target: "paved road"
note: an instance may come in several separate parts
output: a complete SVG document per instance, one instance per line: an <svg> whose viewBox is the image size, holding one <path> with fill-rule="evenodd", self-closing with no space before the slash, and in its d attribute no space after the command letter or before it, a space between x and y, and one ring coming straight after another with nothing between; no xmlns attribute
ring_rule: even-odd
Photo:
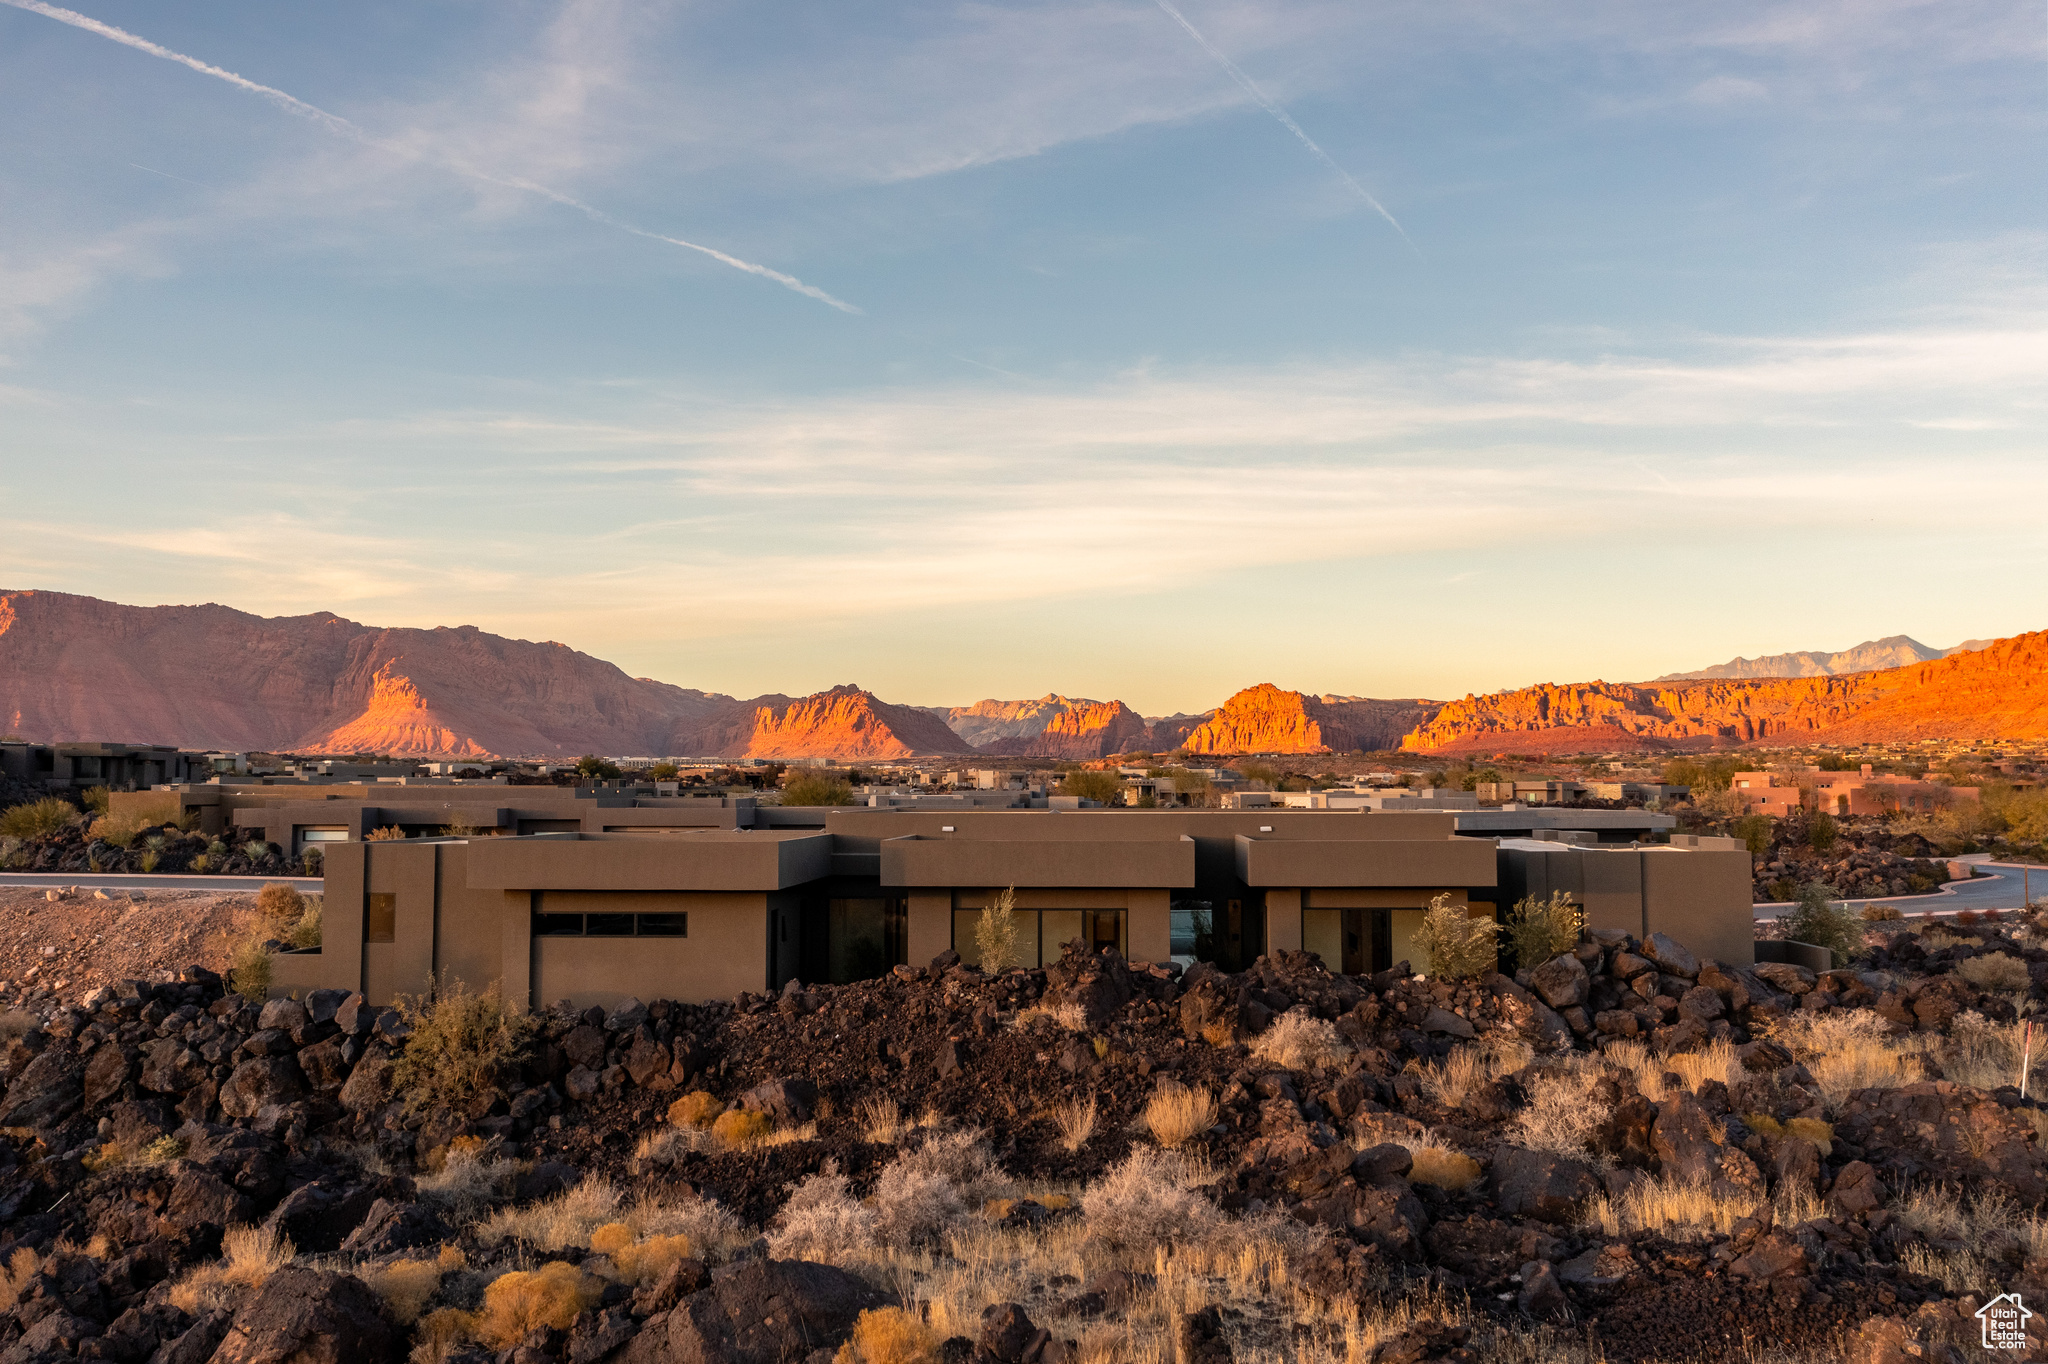
<svg viewBox="0 0 2048 1364"><path fill-rule="evenodd" d="M1921 895L1845 901L1854 910L1872 902L1894 905L1906 914L1947 914L1966 909L2018 909L2024 907L2029 889L2036 900L2048 899L2048 867L2034 866L2030 870L2019 864L2003 864L1965 857L1982 873L1969 881L1947 882L1940 890ZM1782 917L1796 907L1790 903L1758 904L1754 908L1756 918Z"/></svg>
<svg viewBox="0 0 2048 1364"><path fill-rule="evenodd" d="M46 888L75 886L83 889L128 890L170 890L255 892L271 882L282 881L308 893L322 891L323 878L287 877L59 873L0 873L0 886Z"/></svg>

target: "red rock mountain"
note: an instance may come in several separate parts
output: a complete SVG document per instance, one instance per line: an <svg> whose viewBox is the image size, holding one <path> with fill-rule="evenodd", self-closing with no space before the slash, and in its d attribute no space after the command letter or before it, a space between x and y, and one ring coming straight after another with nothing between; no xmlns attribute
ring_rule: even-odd
<svg viewBox="0 0 2048 1364"><path fill-rule="evenodd" d="M1442 753L1493 751L1547 752L1685 747L1758 741L1846 743L1922 739L2048 739L2048 632L2035 632L1993 642L1979 650L1885 670L1838 676L1688 682L1668 686L1595 683L1537 686L1450 702L1401 741L1406 749Z"/></svg>
<svg viewBox="0 0 2048 1364"><path fill-rule="evenodd" d="M967 746L924 713L885 705L851 687L800 700L778 695L747 701L629 676L615 666L558 644L513 640L466 627L425 630L369 628L327 613L268 619L217 605L130 607L67 593L0 591L0 729L32 738L162 743L209 749L465 756L609 754L868 757L907 752L957 752Z"/></svg>
<svg viewBox="0 0 2048 1364"><path fill-rule="evenodd" d="M1406 733L1431 719L1440 703L1420 700L1383 700L1312 696L1264 683L1238 692L1204 721L1186 733L1180 744L1189 752L1207 754L1348 752L1359 748L1369 751L1396 747Z"/></svg>
<svg viewBox="0 0 2048 1364"><path fill-rule="evenodd" d="M1034 735L999 738L979 746L978 751L991 754L1043 756L1072 761L1086 761L1144 749L1153 743L1153 735L1143 718L1120 701L1105 702L1072 702L1048 720Z"/></svg>

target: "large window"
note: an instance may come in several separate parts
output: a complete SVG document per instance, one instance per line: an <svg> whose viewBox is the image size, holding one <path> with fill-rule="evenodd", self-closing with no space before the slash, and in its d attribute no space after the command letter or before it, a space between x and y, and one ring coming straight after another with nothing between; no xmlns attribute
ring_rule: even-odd
<svg viewBox="0 0 2048 1364"><path fill-rule="evenodd" d="M1113 946L1122 954L1128 954L1125 910L1117 909L1034 910L1022 909L1014 911L1016 965L1033 968L1058 962L1067 943L1078 938L1094 953ZM976 935L983 911L976 909L955 909L953 916L953 947L968 965L980 966L980 949Z"/></svg>
<svg viewBox="0 0 2048 1364"><path fill-rule="evenodd" d="M536 913L533 919L533 932L535 937L661 937L678 938L687 936L687 912L663 913Z"/></svg>

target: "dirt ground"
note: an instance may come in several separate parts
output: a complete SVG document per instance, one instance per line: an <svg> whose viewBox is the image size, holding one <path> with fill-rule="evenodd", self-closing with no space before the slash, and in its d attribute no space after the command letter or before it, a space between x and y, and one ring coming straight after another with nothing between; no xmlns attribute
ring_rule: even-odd
<svg viewBox="0 0 2048 1364"><path fill-rule="evenodd" d="M194 963L225 972L232 938L252 925L256 912L254 895L213 891L66 891L60 900L47 900L45 888L0 887L0 1009L17 1009L30 1002L43 1009L55 1001L72 1002L91 989L122 979L150 980Z"/></svg>

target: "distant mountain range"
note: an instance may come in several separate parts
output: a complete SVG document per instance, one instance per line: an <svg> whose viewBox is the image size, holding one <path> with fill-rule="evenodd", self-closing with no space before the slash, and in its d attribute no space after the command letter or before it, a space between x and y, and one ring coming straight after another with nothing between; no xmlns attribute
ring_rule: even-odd
<svg viewBox="0 0 2048 1364"><path fill-rule="evenodd" d="M1930 647L1901 634L1866 642L1840 652L1804 651L1753 658L1738 657L1728 662L1691 672L1669 674L1653 679L1657 682L1713 679L1832 676L1888 669L1983 649L1993 640L1969 640L1947 649Z"/></svg>
<svg viewBox="0 0 2048 1364"><path fill-rule="evenodd" d="M949 707L896 706L851 683L803 697L774 694L744 699L638 678L560 643L508 639L469 627L384 630L325 613L268 619L218 605L133 607L68 593L0 591L0 730L32 739L167 743L202 749L472 757L679 756L869 760L932 756L1092 759L1143 751L1219 755L1406 749L1417 752L1637 750L1793 739L2048 738L2048 633L1932 650L1900 635L1836 654L1785 655L1815 672L1664 680L1649 684L1548 684L1450 702L1303 693L1264 683L1241 690L1212 711L1147 720L1123 702L1060 696ZM1907 666L1842 674L1838 660L1894 658L1904 648ZM1760 668L1780 660L1738 660L1724 667Z"/></svg>

